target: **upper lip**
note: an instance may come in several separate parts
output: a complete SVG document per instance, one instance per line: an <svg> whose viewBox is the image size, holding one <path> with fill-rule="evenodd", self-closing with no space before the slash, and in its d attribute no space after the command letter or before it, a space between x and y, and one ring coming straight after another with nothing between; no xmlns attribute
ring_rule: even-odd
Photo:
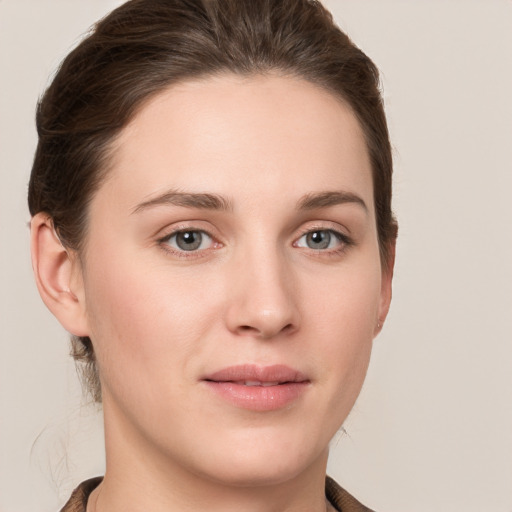
<svg viewBox="0 0 512 512"><path fill-rule="evenodd" d="M263 383L267 382L276 383L301 382L308 382L309 380L304 374L299 371L288 366L279 364L266 366L261 366L253 364L243 364L227 367L219 370L205 376L203 380L218 382L237 382L244 381L259 382Z"/></svg>

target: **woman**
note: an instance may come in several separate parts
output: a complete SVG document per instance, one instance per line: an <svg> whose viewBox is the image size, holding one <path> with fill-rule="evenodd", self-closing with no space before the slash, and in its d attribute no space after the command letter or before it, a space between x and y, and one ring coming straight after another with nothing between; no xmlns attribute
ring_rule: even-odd
<svg viewBox="0 0 512 512"><path fill-rule="evenodd" d="M390 304L396 225L391 210L391 154L375 66L333 23L329 14L319 3L303 0L131 0L108 15L65 60L39 105L37 116L39 140L29 188L33 266L39 291L46 305L71 334L75 358L83 365L91 394L104 405L106 476L82 483L63 510L95 512L131 510L369 511L325 475L329 442L347 416L363 384L373 340L382 327Z"/></svg>

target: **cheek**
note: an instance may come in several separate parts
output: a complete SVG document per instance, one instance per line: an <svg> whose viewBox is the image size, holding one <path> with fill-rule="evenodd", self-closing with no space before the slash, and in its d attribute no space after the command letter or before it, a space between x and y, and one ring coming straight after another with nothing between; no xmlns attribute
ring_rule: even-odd
<svg viewBox="0 0 512 512"><path fill-rule="evenodd" d="M340 272L337 277L325 280L326 293L318 293L312 296L308 306L311 316L310 324L315 326L315 332L309 332L316 346L311 353L318 367L322 368L321 377L331 392L326 395L332 397L327 406L338 412L336 416L343 419L349 412L362 387L370 359L374 331L379 310L381 281L379 260L371 259L365 264L351 266L350 272Z"/></svg>
<svg viewBox="0 0 512 512"><path fill-rule="evenodd" d="M176 385L180 377L188 372L191 361L200 354L201 349L193 341L201 338L217 312L214 298L205 294L204 282L187 280L184 275L169 272L169 268L164 265L148 267L148 261L139 261L133 257L121 257L118 252L116 258L105 258L104 262L89 260L89 277L86 282L86 296L88 303L88 314L91 337L95 350L102 383L118 395L137 395L146 399L156 393L155 387ZM155 378L148 379L148 374Z"/></svg>
<svg viewBox="0 0 512 512"><path fill-rule="evenodd" d="M305 308L307 314L318 330L319 338L326 340L332 351L342 350L342 346L347 349L352 345L356 348L360 345L361 340L372 340L377 319L380 301L381 279L379 259L367 257L354 264L348 264L335 271L327 270L324 275L316 275L312 277L307 277L302 292L307 301Z"/></svg>

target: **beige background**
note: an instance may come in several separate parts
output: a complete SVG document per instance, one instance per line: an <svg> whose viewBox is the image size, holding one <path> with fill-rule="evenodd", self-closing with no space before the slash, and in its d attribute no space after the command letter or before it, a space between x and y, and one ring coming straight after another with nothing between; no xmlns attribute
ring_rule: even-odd
<svg viewBox="0 0 512 512"><path fill-rule="evenodd" d="M329 472L368 505L382 512L421 511L512 512L512 2L508 0L451 1L329 0L338 22L381 68L396 164L396 209L401 225L392 312L381 336L377 339L369 375L363 392L345 427L349 434L334 441ZM41 304L32 280L28 244L26 187L36 140L33 120L35 103L56 65L93 21L121 2L113 0L0 0L0 319L0 512L57 511L75 483L103 471L101 415L82 403L74 369L68 357L67 336Z"/></svg>

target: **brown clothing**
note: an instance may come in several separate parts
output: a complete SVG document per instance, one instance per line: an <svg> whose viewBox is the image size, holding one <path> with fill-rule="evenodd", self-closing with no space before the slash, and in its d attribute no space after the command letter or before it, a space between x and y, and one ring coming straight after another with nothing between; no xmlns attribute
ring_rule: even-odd
<svg viewBox="0 0 512 512"><path fill-rule="evenodd" d="M330 477L326 477L326 496L332 505L340 512L372 512L372 510L363 505L342 488ZM62 508L60 512L85 512L88 498L91 493L99 484L102 480L102 476L85 481L75 489L66 505Z"/></svg>

